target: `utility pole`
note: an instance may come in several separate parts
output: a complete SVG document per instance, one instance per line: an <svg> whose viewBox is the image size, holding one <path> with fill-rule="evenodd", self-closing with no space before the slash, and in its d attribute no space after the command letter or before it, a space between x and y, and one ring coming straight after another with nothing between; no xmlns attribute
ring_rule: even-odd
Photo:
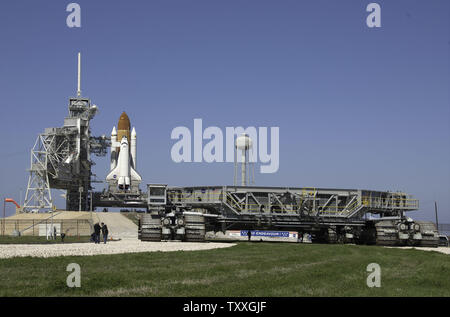
<svg viewBox="0 0 450 317"><path fill-rule="evenodd" d="M435 200L435 210L436 224L438 233L439 233L439 229L438 216L437 206L437 202Z"/></svg>
<svg viewBox="0 0 450 317"><path fill-rule="evenodd" d="M82 197L83 187L81 186L79 186L79 211L83 210L82 209Z"/></svg>
<svg viewBox="0 0 450 317"><path fill-rule="evenodd" d="M3 198L3 203L4 201L3 208L3 212L2 229L2 234L4 237L5 233L5 229L6 213L6 198Z"/></svg>
<svg viewBox="0 0 450 317"><path fill-rule="evenodd" d="M54 227L53 223L54 211L52 207L51 225L50 231L51 233L51 238L52 236L54 240Z"/></svg>

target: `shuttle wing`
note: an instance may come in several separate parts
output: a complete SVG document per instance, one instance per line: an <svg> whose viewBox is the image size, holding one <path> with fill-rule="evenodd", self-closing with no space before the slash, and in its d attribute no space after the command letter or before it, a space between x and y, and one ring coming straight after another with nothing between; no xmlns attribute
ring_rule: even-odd
<svg viewBox="0 0 450 317"><path fill-rule="evenodd" d="M130 167L131 180L136 181L142 181L142 179L140 175L135 171L133 167Z"/></svg>
<svg viewBox="0 0 450 317"><path fill-rule="evenodd" d="M118 178L119 172L119 165L118 165L107 175L106 179L107 181L112 180L114 180Z"/></svg>

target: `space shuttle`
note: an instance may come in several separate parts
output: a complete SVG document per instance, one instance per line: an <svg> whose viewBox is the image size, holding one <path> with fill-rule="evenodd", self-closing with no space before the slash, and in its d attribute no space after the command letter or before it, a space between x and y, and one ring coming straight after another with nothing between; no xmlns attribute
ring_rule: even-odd
<svg viewBox="0 0 450 317"><path fill-rule="evenodd" d="M138 189L139 185L142 180L141 176L136 171L136 132L134 126L130 135L130 121L128 116L124 111L120 116L116 130L114 125L111 135L111 159L110 172L106 178L110 186L114 186L119 189L128 191L131 190Z"/></svg>

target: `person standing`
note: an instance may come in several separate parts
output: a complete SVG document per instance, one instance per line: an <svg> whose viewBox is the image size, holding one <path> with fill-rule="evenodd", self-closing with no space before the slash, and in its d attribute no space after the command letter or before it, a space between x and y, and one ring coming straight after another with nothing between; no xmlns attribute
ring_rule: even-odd
<svg viewBox="0 0 450 317"><path fill-rule="evenodd" d="M104 243L105 244L106 244L109 231L108 232L108 228L106 224L102 223L102 227L101 227Z"/></svg>
<svg viewBox="0 0 450 317"><path fill-rule="evenodd" d="M48 228L46 236L47 240L52 239L52 230L51 226L48 226L47 224Z"/></svg>
<svg viewBox="0 0 450 317"><path fill-rule="evenodd" d="M251 230L248 230L247 234L248 236L248 241L252 240L251 239Z"/></svg>
<svg viewBox="0 0 450 317"><path fill-rule="evenodd" d="M100 243L100 232L101 228L99 224L100 223L96 223L94 226L94 241L96 244Z"/></svg>

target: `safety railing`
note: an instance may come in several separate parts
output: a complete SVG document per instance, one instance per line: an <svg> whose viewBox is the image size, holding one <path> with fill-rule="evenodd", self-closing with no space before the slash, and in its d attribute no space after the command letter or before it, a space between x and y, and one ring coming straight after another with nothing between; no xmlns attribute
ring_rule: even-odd
<svg viewBox="0 0 450 317"><path fill-rule="evenodd" d="M189 202L196 201L208 201L221 200L222 195L222 191L215 191L213 192L208 192L204 193L198 192L193 192L189 193L183 192L179 193L173 192L167 194L168 199L172 201L185 201Z"/></svg>
<svg viewBox="0 0 450 317"><path fill-rule="evenodd" d="M407 198L401 197L380 197L362 196L362 205L366 207L380 209L401 209L414 210L419 208L419 201L416 199L408 197Z"/></svg>
<svg viewBox="0 0 450 317"><path fill-rule="evenodd" d="M302 188L302 196L306 197L311 196L315 196L317 192L317 189L316 188L308 187L304 187L306 188Z"/></svg>

